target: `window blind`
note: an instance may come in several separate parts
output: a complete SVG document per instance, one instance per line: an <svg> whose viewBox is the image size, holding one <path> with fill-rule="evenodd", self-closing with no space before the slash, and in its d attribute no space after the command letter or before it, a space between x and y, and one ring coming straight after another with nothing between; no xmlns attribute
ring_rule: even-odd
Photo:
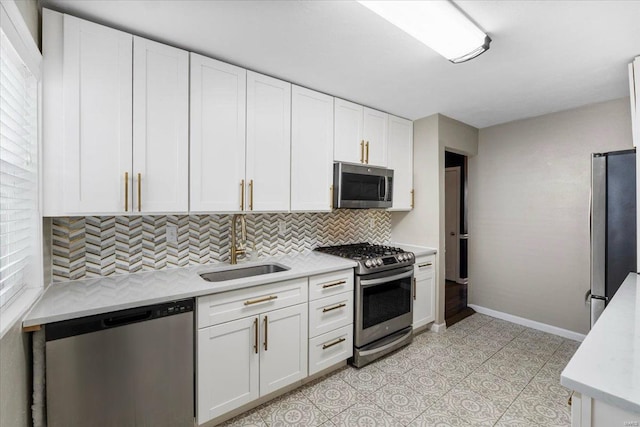
<svg viewBox="0 0 640 427"><path fill-rule="evenodd" d="M0 28L0 308L6 305L14 298L30 283L35 280L38 244L38 152L38 82L22 60L3 31Z"/></svg>

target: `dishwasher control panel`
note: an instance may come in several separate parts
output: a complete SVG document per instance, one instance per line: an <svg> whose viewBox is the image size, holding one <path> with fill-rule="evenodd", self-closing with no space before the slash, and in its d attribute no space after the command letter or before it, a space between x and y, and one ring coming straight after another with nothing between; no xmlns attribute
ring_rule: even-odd
<svg viewBox="0 0 640 427"><path fill-rule="evenodd" d="M138 307L106 313L78 318L52 323L45 325L45 340L50 341L88 333L120 327L123 327L128 325L160 318L194 312L195 300L191 298L188 299Z"/></svg>
<svg viewBox="0 0 640 427"><path fill-rule="evenodd" d="M188 312L192 312L194 309L194 300L192 299L169 303L164 306L157 306L154 317L161 317Z"/></svg>

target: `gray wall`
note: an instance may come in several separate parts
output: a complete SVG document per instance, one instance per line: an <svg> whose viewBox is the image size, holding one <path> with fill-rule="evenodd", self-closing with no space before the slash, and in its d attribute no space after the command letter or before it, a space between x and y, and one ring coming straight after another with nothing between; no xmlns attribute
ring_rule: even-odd
<svg viewBox="0 0 640 427"><path fill-rule="evenodd" d="M0 427L20 427L32 425L29 407L31 386L30 381L30 365L31 367L29 336L21 332L21 326L19 322L0 339ZM18 0L16 3L37 45L39 46L39 21L36 0Z"/></svg>
<svg viewBox="0 0 640 427"><path fill-rule="evenodd" d="M409 212L397 212L392 214L392 223L391 238L393 242L413 244L431 247L438 250L437 256L436 323L440 324L444 322L445 284L444 268L445 264L444 250L445 240L444 183L445 151L450 151L469 156L476 155L478 148L478 129L440 114L436 114L431 116L414 121L414 180L415 200L414 209Z"/></svg>
<svg viewBox="0 0 640 427"><path fill-rule="evenodd" d="M589 288L589 206L591 153L632 148L629 98L624 98L580 108L480 129L478 155L469 159L469 303L534 320L579 333L587 333L589 328L589 312L583 299Z"/></svg>

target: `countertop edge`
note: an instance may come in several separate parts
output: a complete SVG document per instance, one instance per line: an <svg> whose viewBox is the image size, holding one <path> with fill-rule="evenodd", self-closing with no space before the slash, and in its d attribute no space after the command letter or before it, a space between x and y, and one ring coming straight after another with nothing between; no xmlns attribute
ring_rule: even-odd
<svg viewBox="0 0 640 427"><path fill-rule="evenodd" d="M561 385L584 395L622 409L628 411L640 413L640 404L603 390L596 389L588 385L565 376L561 374Z"/></svg>
<svg viewBox="0 0 640 427"><path fill-rule="evenodd" d="M634 354L633 349L640 345L640 335L634 332L633 325L628 328L620 327L640 317L640 302L638 292L640 292L640 276L632 271L624 281L608 305L560 375L561 385L592 398L633 413L640 413L640 395L636 386L628 381L629 375L636 375L640 370L640 362L632 357L624 360L616 357L621 354Z"/></svg>
<svg viewBox="0 0 640 427"><path fill-rule="evenodd" d="M330 255L321 255L335 261L335 265L313 266L308 269L292 270L252 278L249 282L240 282L246 279L236 279L225 285L213 286L205 289L191 290L154 297L148 299L109 304L104 306L46 316L41 315L31 316L51 286L56 286L56 283L51 284L36 303L32 306L22 320L23 328L51 323L122 310L184 299L204 296L227 292L269 284L282 281L286 281L338 271L356 267L357 262L341 258L332 259ZM195 277L198 272L208 267L214 269L228 267L228 264L216 264L185 267L193 271L193 280L203 280ZM282 262L282 255L258 260L247 264L260 264L276 262ZM146 272L141 274L152 273L156 274L171 273L166 270ZM87 282L93 279L84 279L77 282ZM113 278L109 276L104 279Z"/></svg>
<svg viewBox="0 0 640 427"><path fill-rule="evenodd" d="M433 255L437 254L437 249L429 247L411 244L402 243L396 242L391 242L390 245L393 246L398 247L407 251L413 252L416 257L424 256Z"/></svg>

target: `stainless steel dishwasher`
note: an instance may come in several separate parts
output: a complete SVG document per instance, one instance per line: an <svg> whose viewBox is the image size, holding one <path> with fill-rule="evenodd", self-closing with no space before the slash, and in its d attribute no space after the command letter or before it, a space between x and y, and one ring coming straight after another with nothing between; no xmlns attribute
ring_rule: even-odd
<svg viewBox="0 0 640 427"><path fill-rule="evenodd" d="M194 299L189 299L47 324L45 328L46 344L46 373L47 419L49 427L64 426L106 426L185 426L194 427Z"/></svg>

